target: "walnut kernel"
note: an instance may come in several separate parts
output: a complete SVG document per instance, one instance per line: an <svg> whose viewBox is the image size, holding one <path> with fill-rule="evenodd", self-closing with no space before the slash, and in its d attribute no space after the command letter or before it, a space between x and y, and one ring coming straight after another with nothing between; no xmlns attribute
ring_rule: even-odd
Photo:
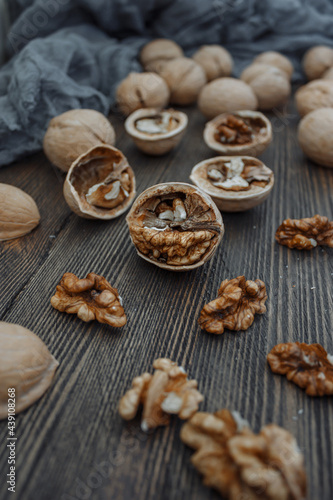
<svg viewBox="0 0 333 500"><path fill-rule="evenodd" d="M326 246L333 247L333 223L325 216L316 215L310 218L298 219L285 219L276 231L275 238L278 243L287 246L292 249L294 248L300 250L310 250L318 246Z"/></svg>

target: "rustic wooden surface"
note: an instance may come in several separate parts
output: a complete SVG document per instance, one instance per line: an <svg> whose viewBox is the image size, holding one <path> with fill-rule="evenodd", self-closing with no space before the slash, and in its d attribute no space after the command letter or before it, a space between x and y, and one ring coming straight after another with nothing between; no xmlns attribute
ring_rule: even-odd
<svg viewBox="0 0 333 500"><path fill-rule="evenodd" d="M62 196L63 175L50 165L42 153L0 170L0 181L18 186L34 197L41 211L41 225L28 236L1 244L1 288L0 317L3 321L16 322L32 330L43 339L60 364L51 388L40 401L17 417L17 490L16 495L6 492L7 456L6 442L7 422L0 422L1 472L0 499L17 498L21 500L128 500L187 500L218 499L220 495L205 487L190 462L192 451L179 441L181 422L174 419L170 426L147 436L139 430L139 419L125 424L117 414L117 404L135 376L152 368L153 359L168 356L185 367L191 378L196 378L205 399L200 408L211 412L224 407L241 412L257 432L263 424L274 422L288 429L296 438L305 456L309 488L308 500L331 500L333 496L333 398L311 398L283 377L272 374L266 362L266 354L276 343L290 341L320 342L329 352L333 352L332 250L320 247L310 252L291 251L273 241L275 230L283 219L311 216L317 213L333 217L333 170L318 167L304 158L296 141L297 114L291 109L271 114L275 141L261 157L275 172L275 186L269 199L262 205L246 213L223 214L226 230L225 236L214 258L203 267L188 273L175 273L162 270L140 259L131 244L124 216L108 223L84 220L71 213ZM52 310L50 299L63 273L69 271L82 277L91 271L104 275L120 291L128 317L128 324L120 330L95 323L85 324L75 317ZM202 332L196 323L203 304L215 297L221 280L242 274L251 279L262 278L268 290L267 313L257 317L249 331L215 336ZM138 194L148 186L165 181L187 181L193 164L213 155L201 140L204 120L195 109L188 109L190 126L180 146L166 157L150 158L140 153L125 135L121 118L110 117L117 130L117 146L124 151L135 171Z"/></svg>

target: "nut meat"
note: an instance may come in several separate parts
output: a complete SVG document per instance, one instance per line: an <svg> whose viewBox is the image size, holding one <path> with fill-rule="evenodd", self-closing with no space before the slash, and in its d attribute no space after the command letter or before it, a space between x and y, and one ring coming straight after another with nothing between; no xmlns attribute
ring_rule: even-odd
<svg viewBox="0 0 333 500"><path fill-rule="evenodd" d="M164 268L180 271L190 270L203 264L214 254L222 238L224 230L221 214L209 196L193 186L183 183L166 183L150 187L139 196L133 205L126 219L128 224L131 237L139 255L146 260Z"/></svg>
<svg viewBox="0 0 333 500"><path fill-rule="evenodd" d="M291 381L303 389L306 389L306 394L313 396L333 395L333 355L328 354L320 344L310 344L295 342L282 343L275 346L270 352L267 357L271 370L275 373L286 375L287 379Z"/></svg>
<svg viewBox="0 0 333 500"><path fill-rule="evenodd" d="M262 314L266 312L266 307L264 304L267 299L266 288L264 283L258 279L254 281L246 280L244 276L240 276L230 280L227 279L222 282L218 292L218 298L204 306L199 317L199 323L200 327L210 333L222 334L225 328L236 331L243 330L247 330L253 323L255 313Z"/></svg>
<svg viewBox="0 0 333 500"><path fill-rule="evenodd" d="M306 498L306 477L304 468L303 457L293 436L286 430L276 425L272 424L263 427L257 435L252 432L245 421L237 413L222 409L213 414L198 411L181 429L181 440L196 451L190 460L196 468L204 477L204 484L217 490L226 498L233 500L254 500L258 498L266 500L301 500Z"/></svg>
<svg viewBox="0 0 333 500"><path fill-rule="evenodd" d="M285 245L292 249L294 248L300 250L309 250L316 247L317 245L324 246L333 247L333 222L330 222L327 217L318 215L316 215L311 218L297 219L286 219L277 229L275 237L279 244Z"/></svg>
<svg viewBox="0 0 333 500"><path fill-rule="evenodd" d="M137 413L139 406L143 404L143 409L141 426L144 431L169 424L170 418L170 414L177 414L181 419L189 419L198 409L199 402L203 401L203 397L197 389L197 381L193 380L188 380L187 375L182 367L178 367L177 364L166 358L161 358L154 361L153 366L155 370L154 374L145 373L138 377L134 378L131 389L121 398L119 405L119 412L122 418L129 420L133 419Z"/></svg>
<svg viewBox="0 0 333 500"><path fill-rule="evenodd" d="M60 311L70 314L75 314L86 323L95 319L101 323L105 323L115 327L121 327L125 325L127 320L122 304L122 300L118 293L117 289L113 288L105 278L94 273L89 273L85 279L80 279L71 273L65 273L56 289L56 293L51 299L51 303L54 308Z"/></svg>

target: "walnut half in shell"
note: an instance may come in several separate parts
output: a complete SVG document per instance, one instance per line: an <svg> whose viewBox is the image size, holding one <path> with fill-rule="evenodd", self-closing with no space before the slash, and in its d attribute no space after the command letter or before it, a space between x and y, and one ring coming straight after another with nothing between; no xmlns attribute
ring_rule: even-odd
<svg viewBox="0 0 333 500"><path fill-rule="evenodd" d="M208 147L225 155L242 155L259 156L268 146L272 139L272 129L270 121L263 114L259 112L245 110L232 113L223 113L207 123L204 132L204 139Z"/></svg>
<svg viewBox="0 0 333 500"><path fill-rule="evenodd" d="M199 163L193 168L190 177L191 181L205 192L210 195L220 210L230 212L235 212L247 210L256 206L263 202L268 196L272 189L274 184L274 175L272 171L256 158L245 156L219 156Z"/></svg>
<svg viewBox="0 0 333 500"><path fill-rule="evenodd" d="M199 189L186 183L165 183L150 187L139 196L134 203L126 219L132 240L140 257L162 268L177 271L185 271L193 269L202 265L213 256L224 234L224 227L221 215L211 198Z"/></svg>
<svg viewBox="0 0 333 500"><path fill-rule="evenodd" d="M71 209L78 215L85 218L106 220L116 218L126 211L130 206L136 194L135 187L135 178L134 173L121 151L113 147L104 145L94 147L79 157L72 165L67 175L64 185L64 195L67 202Z"/></svg>

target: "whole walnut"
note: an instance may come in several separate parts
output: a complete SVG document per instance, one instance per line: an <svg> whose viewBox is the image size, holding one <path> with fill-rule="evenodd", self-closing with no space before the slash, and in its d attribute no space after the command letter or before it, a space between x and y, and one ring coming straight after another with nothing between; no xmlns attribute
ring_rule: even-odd
<svg viewBox="0 0 333 500"><path fill-rule="evenodd" d="M167 39L155 39L144 46L141 51L140 56L140 60L143 67L148 71L154 71L157 64L176 58L181 57L184 55L182 48L178 44L171 40Z"/></svg>
<svg viewBox="0 0 333 500"><path fill-rule="evenodd" d="M184 57L180 57L167 62L163 64L162 68L159 72L160 76L165 80L170 90L170 103L181 105L190 105L196 101L200 91L207 81L203 68L192 59Z"/></svg>
<svg viewBox="0 0 333 500"><path fill-rule="evenodd" d="M304 71L308 79L311 80L317 79L322 77L326 70L333 66L333 49L327 46L321 45L323 46L316 46L309 49L305 54L302 62Z"/></svg>
<svg viewBox="0 0 333 500"><path fill-rule="evenodd" d="M253 63L261 63L266 64L277 67L287 75L288 79L290 79L294 70L293 66L289 59L278 52L274 51L267 51L258 55L253 61Z"/></svg>
<svg viewBox="0 0 333 500"><path fill-rule="evenodd" d="M229 76L232 72L233 65L233 61L230 53L225 49L221 46L217 45L205 45L200 48L192 57L204 70L206 74L207 80L210 81L220 77Z"/></svg>
<svg viewBox="0 0 333 500"><path fill-rule="evenodd" d="M327 80L318 79L300 87L295 94L296 105L299 113L302 117L303 116L310 112L320 108L333 108L333 81Z"/></svg>
<svg viewBox="0 0 333 500"><path fill-rule="evenodd" d="M306 155L312 160L320 165L328 167L333 167L333 143L332 139L333 135L333 108L321 108L308 113L300 122L298 129L298 137L300 145Z"/></svg>
<svg viewBox="0 0 333 500"><path fill-rule="evenodd" d="M322 75L322 79L327 80L333 80L333 65L332 67L325 71L326 72Z"/></svg>
<svg viewBox="0 0 333 500"><path fill-rule="evenodd" d="M169 101L170 93L167 84L160 76L153 72L139 73L132 72L118 85L116 92L116 98L119 108L123 114L127 116L136 110L142 108L148 108L152 107L160 109L165 107Z"/></svg>
<svg viewBox="0 0 333 500"><path fill-rule="evenodd" d="M73 109L54 117L50 122L44 138L43 145L44 152L48 159L52 163L62 170L67 172L72 164L79 156L95 146L100 144L115 145L115 132L109 120L101 113L91 109Z"/></svg>
<svg viewBox="0 0 333 500"><path fill-rule="evenodd" d="M211 119L220 114L227 112L231 112L239 110L256 110L258 105L258 100L251 87L243 81L233 78L223 77L225 78L219 78L205 85L199 95L198 102L198 106L200 110L207 118Z"/></svg>
<svg viewBox="0 0 333 500"><path fill-rule="evenodd" d="M258 108L264 110L272 109L285 103L290 95L291 91L291 86L285 72L276 67L261 63L253 63L244 70L241 75L241 79L250 85L254 92L258 100Z"/></svg>

